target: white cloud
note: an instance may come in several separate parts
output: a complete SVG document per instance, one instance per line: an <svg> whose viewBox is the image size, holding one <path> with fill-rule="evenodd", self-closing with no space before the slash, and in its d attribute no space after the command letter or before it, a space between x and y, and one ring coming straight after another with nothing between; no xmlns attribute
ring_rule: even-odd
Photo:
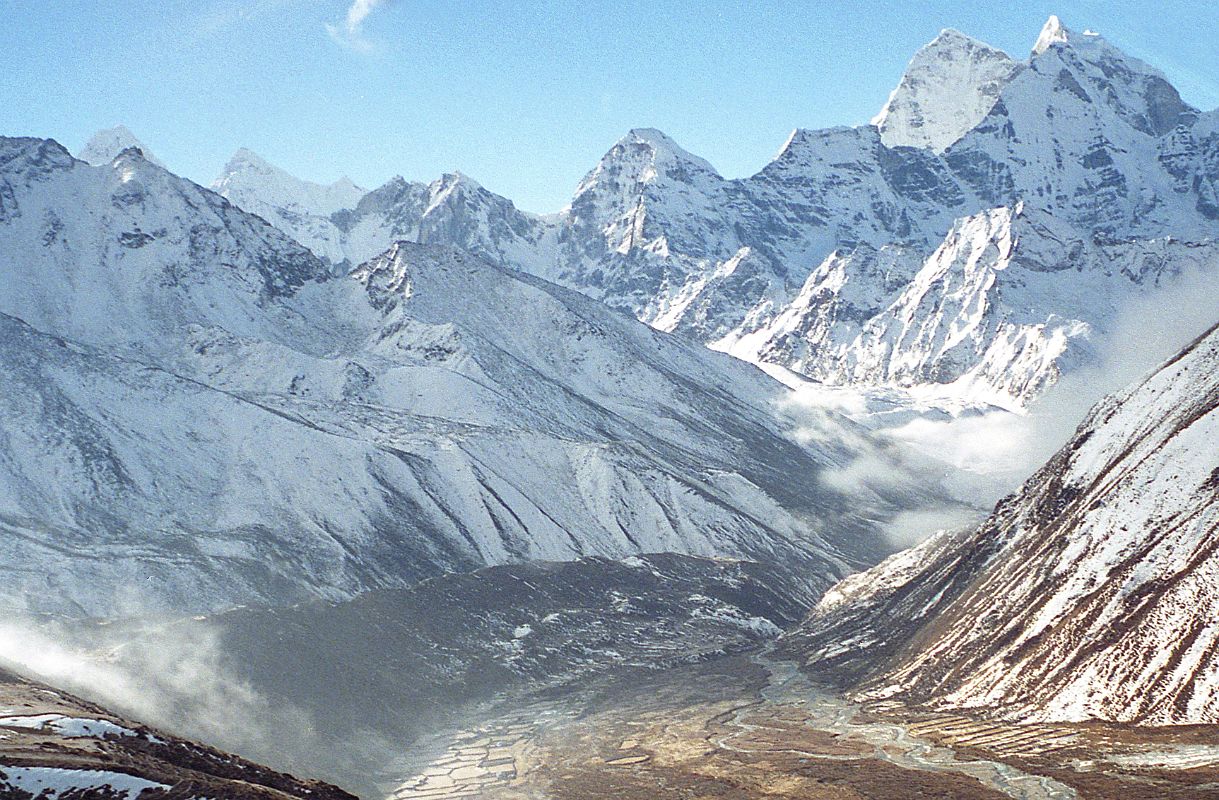
<svg viewBox="0 0 1219 800"><path fill-rule="evenodd" d="M1103 340L1096 342L1096 361L1064 376L1024 414L996 412L942 421L922 419L890 431L891 435L970 473L987 474L998 479L994 487L1001 491L1013 489L1019 481L1029 476L1069 440L1092 406L1103 397L1124 390L1151 373L1219 320L1219 263L1204 271L1167 279L1160 289L1128 302Z"/></svg>
<svg viewBox="0 0 1219 800"><path fill-rule="evenodd" d="M883 414L890 408L888 394L869 395L866 391L842 387L802 386L791 394L786 410L799 422L798 434L806 440L832 446L834 426L824 419L830 411L847 415L874 429L872 438L848 443L855 460L842 469L827 472L822 480L841 492L858 492L869 487L885 487L890 493L904 486L928 488L965 505L945 503L941 509L924 504L888 522L889 540L895 546L910 546L941 528L953 528L974 523L965 506L988 510L1004 495L1013 491L1068 441L1091 407L1103 397L1134 384L1219 320L1219 263L1202 271L1167 278L1160 287L1126 304L1103 339L1094 342L1093 362L1068 373L1023 414L997 409L963 413Z"/></svg>
<svg viewBox="0 0 1219 800"><path fill-rule="evenodd" d="M385 0L354 0L348 9L344 21L340 24L327 24L326 28L331 37L338 43L356 50L365 51L371 49L371 44L363 35L363 25L370 14L378 7L384 4Z"/></svg>
<svg viewBox="0 0 1219 800"><path fill-rule="evenodd" d="M261 755L273 753L284 730L313 731L313 720L297 709L264 698L232 672L222 650L218 632L190 627L188 637L167 625L162 634L145 642L133 636L131 641L107 651L90 651L86 636L66 624L6 620L0 624L0 664L61 689L82 694L146 723L241 752ZM300 769L304 764L279 761L273 766Z"/></svg>

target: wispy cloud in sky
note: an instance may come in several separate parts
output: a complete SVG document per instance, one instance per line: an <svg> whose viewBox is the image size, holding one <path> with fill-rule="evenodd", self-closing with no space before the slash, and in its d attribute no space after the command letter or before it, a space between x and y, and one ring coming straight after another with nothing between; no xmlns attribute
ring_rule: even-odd
<svg viewBox="0 0 1219 800"><path fill-rule="evenodd" d="M371 47L371 43L364 37L363 30L364 22L375 9L384 4L385 0L354 0L348 9L344 21L340 24L327 24L326 28L331 37L337 42L347 47L361 51L368 51Z"/></svg>

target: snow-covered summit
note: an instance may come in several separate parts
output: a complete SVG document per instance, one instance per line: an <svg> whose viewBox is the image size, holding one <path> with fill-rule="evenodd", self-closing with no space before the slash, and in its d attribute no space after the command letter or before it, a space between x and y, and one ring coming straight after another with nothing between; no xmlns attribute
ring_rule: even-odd
<svg viewBox="0 0 1219 800"><path fill-rule="evenodd" d="M331 184L326 185L298 179L246 148L239 148L230 159L219 177L213 183L212 188L239 206L255 198L265 204L287 210L324 215L355 206L366 192L345 176Z"/></svg>
<svg viewBox="0 0 1219 800"><path fill-rule="evenodd" d="M923 147L941 152L980 122L994 105L1003 87L1022 65L1001 51L952 29L945 29L931 42L918 51L910 63L901 81L882 110L871 122L881 130L882 140L889 147L903 146Z"/></svg>
<svg viewBox="0 0 1219 800"><path fill-rule="evenodd" d="M480 193L485 191L481 184L467 175L459 171L451 171L443 174L429 185L430 201L424 213L435 209L451 199L454 195L464 193Z"/></svg>
<svg viewBox="0 0 1219 800"><path fill-rule="evenodd" d="M1063 25L1057 17L1051 16L1036 43L1029 63L1036 70L1049 74L1056 70L1065 70L1069 74L1062 79L1064 85L1076 80L1074 91L1078 97L1106 104L1122 118L1146 134L1161 137L1178 125L1192 123L1199 112L1183 102L1162 71L1122 51L1096 32L1089 30L1079 34Z"/></svg>
<svg viewBox="0 0 1219 800"><path fill-rule="evenodd" d="M1072 40L1073 35L1062 23L1057 15L1051 15L1041 30L1032 50L1033 55L1039 55L1043 53L1053 45L1059 43L1065 43Z"/></svg>
<svg viewBox="0 0 1219 800"><path fill-rule="evenodd" d="M631 130L618 144L626 144L649 147L654 154L657 161L663 164L676 164L681 163L693 165L702 170L718 175L714 167L707 161L691 153L662 131L654 128L637 128Z"/></svg>
<svg viewBox="0 0 1219 800"><path fill-rule="evenodd" d="M1118 301L1151 291L1166 277L1209 262L1219 236L1219 147L1215 114L1198 116L1159 72L1091 33L1074 34L1054 18L1034 55L1022 62L957 31L945 30L917 54L874 125L795 131L778 155L753 177L727 179L658 130L637 128L615 143L579 183L568 207L544 218L523 213L505 197L446 178L429 184L393 181L333 215L263 215L343 270L372 257L397 240L453 244L583 292L662 330L680 332L740 357L778 364L818 379L872 386L951 384L966 377L1005 406L1026 404L1089 353L1087 339L1110 329ZM1004 213L1022 204L1027 217L1050 220L1007 249ZM949 286L966 291L977 305L961 308ZM960 265L983 265L966 276Z"/></svg>
<svg viewBox="0 0 1219 800"><path fill-rule="evenodd" d="M137 148L146 160L158 166L165 166L126 126L119 125L109 129L100 130L94 134L78 155L81 160L94 165L108 164L122 152L130 148Z"/></svg>
<svg viewBox="0 0 1219 800"><path fill-rule="evenodd" d="M722 179L709 162L690 153L661 131L650 128L639 128L632 130L614 144L576 189L577 198L599 184L611 182L627 191L638 185L674 182L688 184L704 181L717 181Z"/></svg>
<svg viewBox="0 0 1219 800"><path fill-rule="evenodd" d="M248 149L242 148L235 152L211 187L215 191L243 210L258 215L292 236L320 256L336 263L343 260L343 251L335 242L336 230L329 218L336 213L354 208L367 193L345 177L327 186L297 178Z"/></svg>

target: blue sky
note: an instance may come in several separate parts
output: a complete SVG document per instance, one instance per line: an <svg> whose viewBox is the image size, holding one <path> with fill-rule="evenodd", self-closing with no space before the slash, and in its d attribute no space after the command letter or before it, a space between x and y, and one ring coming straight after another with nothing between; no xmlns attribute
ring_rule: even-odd
<svg viewBox="0 0 1219 800"><path fill-rule="evenodd" d="M369 189L395 174L425 181L457 168L531 211L554 211L563 206L581 177L630 127L658 127L732 178L755 172L771 158L792 128L864 123L880 108L913 52L944 27L954 27L1023 58L1048 15L1056 12L1072 29L1094 28L1131 53L1163 69L1188 101L1207 110L1219 106L1219 5L1199 2L896 2L690 1L390 0L309 0L0 0L0 134L50 136L77 150L95 129L125 123L172 169L200 182L210 183L234 149L244 145L301 177L328 182L345 173Z"/></svg>

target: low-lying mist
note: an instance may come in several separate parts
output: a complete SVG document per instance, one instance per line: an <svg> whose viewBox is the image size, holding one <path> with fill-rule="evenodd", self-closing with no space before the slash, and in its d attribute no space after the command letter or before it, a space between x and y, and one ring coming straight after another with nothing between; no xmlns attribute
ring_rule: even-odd
<svg viewBox="0 0 1219 800"><path fill-rule="evenodd" d="M0 625L0 662L17 673L81 696L141 723L208 744L295 775L336 781L336 775L358 776L370 766L384 767L399 752L367 731L352 735L339 754L334 741L320 732L326 721L311 712L257 690L241 676L218 631L198 617L187 623L99 623L41 619L11 620ZM369 795L370 784L343 788Z"/></svg>
<svg viewBox="0 0 1219 800"><path fill-rule="evenodd" d="M1111 330L1096 334L1087 363L1066 373L1022 414L997 408L953 416L927 414L875 426L881 445L861 437L857 443L860 455L846 469L828 474L825 479L840 488L864 485L933 485L964 505L948 503L941 508L923 508L898 517L889 526L889 540L897 549L911 546L940 530L973 525L1005 495L1016 489L1069 440L1092 406L1105 397L1138 382L1219 321L1219 264L1212 271L1172 277L1158 291L1135 299L1122 309ZM803 435L815 437L824 426L818 418L829 410L845 413L874 427L866 392L812 387L793 391L787 409L805 424ZM974 506L979 513L970 515L967 506Z"/></svg>

